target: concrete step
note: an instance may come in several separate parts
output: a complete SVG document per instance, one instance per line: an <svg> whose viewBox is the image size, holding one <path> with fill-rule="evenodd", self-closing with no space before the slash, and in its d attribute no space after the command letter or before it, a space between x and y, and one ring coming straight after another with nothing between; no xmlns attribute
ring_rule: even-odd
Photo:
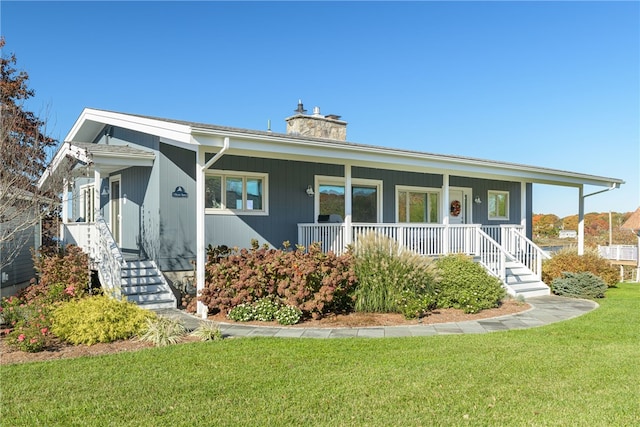
<svg viewBox="0 0 640 427"><path fill-rule="evenodd" d="M127 300L133 302L137 304L143 304L148 302L152 302L172 300L172 293L165 291L159 291L157 292L141 293L125 294Z"/></svg>
<svg viewBox="0 0 640 427"><path fill-rule="evenodd" d="M141 277L156 276L159 274L156 268L151 267L149 268L123 268L121 271L123 278L134 277Z"/></svg>
<svg viewBox="0 0 640 427"><path fill-rule="evenodd" d="M169 309L176 309L176 304L175 300L171 299L163 299L165 300L149 301L135 303L142 308L150 310Z"/></svg>
<svg viewBox="0 0 640 427"><path fill-rule="evenodd" d="M162 278L157 275L153 276L137 277L127 277L121 279L121 286L144 285L163 284Z"/></svg>
<svg viewBox="0 0 640 427"><path fill-rule="evenodd" d="M143 284L141 285L136 285L122 286L122 292L128 295L135 294L142 294L164 292L168 292L166 286L162 284L151 284L149 285Z"/></svg>

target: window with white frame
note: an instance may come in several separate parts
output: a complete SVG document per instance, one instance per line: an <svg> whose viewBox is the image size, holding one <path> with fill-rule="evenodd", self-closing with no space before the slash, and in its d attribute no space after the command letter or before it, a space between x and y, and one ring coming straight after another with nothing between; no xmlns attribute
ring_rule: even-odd
<svg viewBox="0 0 640 427"><path fill-rule="evenodd" d="M487 207L488 205L488 220L509 220L509 191L493 191L489 190L487 198L488 200Z"/></svg>
<svg viewBox="0 0 640 427"><path fill-rule="evenodd" d="M267 193L268 175L256 173L214 170L216 171L207 171L205 178L205 207L207 211L213 213L232 212L246 214L260 214L264 215L268 214L267 203Z"/></svg>
<svg viewBox="0 0 640 427"><path fill-rule="evenodd" d="M95 188L93 184L87 184L80 187L80 195L79 199L80 216L84 222L94 222L95 216Z"/></svg>
<svg viewBox="0 0 640 427"><path fill-rule="evenodd" d="M399 187L396 188L397 223L439 223L439 208L440 190L427 188L413 187Z"/></svg>
<svg viewBox="0 0 640 427"><path fill-rule="evenodd" d="M352 222L363 223L375 223L381 221L381 204L382 182L376 180L352 179ZM344 178L324 177L317 177L317 187L319 215L338 215L342 218L345 218L345 185Z"/></svg>

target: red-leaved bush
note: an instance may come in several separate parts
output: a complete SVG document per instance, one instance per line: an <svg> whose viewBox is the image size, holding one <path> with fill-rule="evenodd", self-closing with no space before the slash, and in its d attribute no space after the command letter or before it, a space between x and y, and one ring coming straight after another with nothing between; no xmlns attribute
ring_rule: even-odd
<svg viewBox="0 0 640 427"><path fill-rule="evenodd" d="M353 291L357 282L353 267L351 254L337 256L333 253L323 253L318 244L313 244L308 248L298 247L294 250L269 249L265 246L259 248L256 242L252 242L252 249L230 250L225 247L210 248L208 252L208 260L206 268L206 284L198 298L214 313L219 312L227 313L232 308L243 303L250 304L266 296L278 298L282 303L300 308L304 317L320 318L327 313L336 313L350 311L353 306Z"/></svg>

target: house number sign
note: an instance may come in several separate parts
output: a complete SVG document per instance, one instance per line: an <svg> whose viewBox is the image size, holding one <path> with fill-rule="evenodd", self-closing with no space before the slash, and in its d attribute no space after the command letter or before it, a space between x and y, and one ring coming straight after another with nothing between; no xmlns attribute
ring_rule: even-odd
<svg viewBox="0 0 640 427"><path fill-rule="evenodd" d="M177 186L173 192L172 193L172 197L177 198L186 198L188 197L188 193L186 192L182 186Z"/></svg>

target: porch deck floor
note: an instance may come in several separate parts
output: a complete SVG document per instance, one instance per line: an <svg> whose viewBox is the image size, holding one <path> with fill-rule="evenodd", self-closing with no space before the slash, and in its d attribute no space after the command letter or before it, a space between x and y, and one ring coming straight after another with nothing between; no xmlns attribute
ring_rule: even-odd
<svg viewBox="0 0 640 427"><path fill-rule="evenodd" d="M594 301L579 299L573 299L551 295L526 299L532 308L524 312L492 318L474 321L456 322L427 325L380 326L351 328L302 328L247 325L224 323L217 323L224 337L248 337L263 336L289 338L335 338L358 337L374 338L463 334L475 334L537 327L577 317L598 308L598 304ZM181 320L188 330L194 330L203 321L198 317L177 309L154 310L161 315Z"/></svg>

